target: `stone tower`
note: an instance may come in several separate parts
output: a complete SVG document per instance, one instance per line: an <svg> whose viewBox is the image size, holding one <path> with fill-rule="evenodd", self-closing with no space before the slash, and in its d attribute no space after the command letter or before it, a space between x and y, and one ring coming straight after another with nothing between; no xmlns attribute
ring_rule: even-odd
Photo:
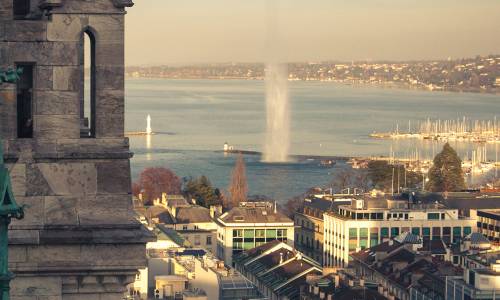
<svg viewBox="0 0 500 300"><path fill-rule="evenodd" d="M0 135L4 142L4 153L12 178L14 194L18 203L25 205L26 219L12 222L9 243L10 256L9 265L16 277L11 284L12 300L39 299L63 300L90 299L121 299L127 284L134 280L137 269L146 265L145 244L152 237L133 217L130 184L130 156L128 139L124 137L124 24L125 8L133 5L132 0L0 0L0 67L20 67L24 71L18 84L4 84L0 86ZM87 55L90 59L87 72L84 67ZM88 49L84 48L84 36L89 40ZM85 72L90 77L84 81Z"/></svg>

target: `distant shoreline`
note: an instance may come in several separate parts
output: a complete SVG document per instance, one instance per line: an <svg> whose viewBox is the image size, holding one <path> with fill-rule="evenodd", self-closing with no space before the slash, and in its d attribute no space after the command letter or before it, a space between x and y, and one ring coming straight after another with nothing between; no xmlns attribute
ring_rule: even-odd
<svg viewBox="0 0 500 300"><path fill-rule="evenodd" d="M437 92L462 93L481 94L496 95L500 95L500 90L493 91L474 88L460 89L455 87L447 88L439 88L431 89L425 86L414 86L406 84L396 83L389 83L391 82L383 83L353 82L336 81L332 80L292 80L289 82L297 81L304 82L327 83L333 83L356 87L359 86L364 86L387 89L412 90L420 91ZM214 81L232 80L255 81L264 81L264 78L258 77L253 78L243 77L186 77L180 78L156 76L142 77L126 76L125 80L144 79L155 79L176 80L180 81L189 80L209 80Z"/></svg>

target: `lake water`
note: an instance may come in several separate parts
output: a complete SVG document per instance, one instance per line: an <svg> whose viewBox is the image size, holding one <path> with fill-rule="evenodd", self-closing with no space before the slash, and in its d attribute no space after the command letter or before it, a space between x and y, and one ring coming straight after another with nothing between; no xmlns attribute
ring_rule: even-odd
<svg viewBox="0 0 500 300"><path fill-rule="evenodd" d="M165 166L175 171L179 177L206 175L218 188L227 188L234 159L233 155L225 156L221 151L225 141L239 149L260 151L264 140L265 116L264 82L247 80L177 80L155 79L128 79L126 83L126 131L144 131L146 126L146 115L151 114L153 131L158 133L149 140L143 136L130 137L131 150L135 153L132 163L132 174L135 179L143 168L151 166ZM429 158L440 150L442 143L416 140L401 140L397 141L372 139L368 135L374 131L385 132L393 130L398 123L401 131L407 130L409 121L414 125L427 119L456 119L465 116L471 119L491 120L500 113L500 100L498 95L418 91L364 86L351 86L325 82L290 82L291 112L291 154L357 156L388 155L391 148L401 157L418 149L421 156ZM327 185L332 179L332 173L346 165L340 164L332 169L320 167L317 161L304 161L287 164L267 164L260 162L260 156L246 155L250 194L271 196L280 201L302 193L310 187ZM468 143L454 143L455 147L462 157L479 145ZM495 159L495 144L488 144L487 151L489 158Z"/></svg>

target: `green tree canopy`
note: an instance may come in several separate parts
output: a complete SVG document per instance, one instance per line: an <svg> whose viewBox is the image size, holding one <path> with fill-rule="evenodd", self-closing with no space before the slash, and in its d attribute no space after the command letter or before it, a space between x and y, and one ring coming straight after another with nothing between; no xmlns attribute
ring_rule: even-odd
<svg viewBox="0 0 500 300"><path fill-rule="evenodd" d="M189 178L186 182L184 186L183 193L189 198L195 199L198 204L208 208L213 205L220 205L222 202L222 196L219 189L213 187L209 180L206 176L202 176L197 178Z"/></svg>
<svg viewBox="0 0 500 300"><path fill-rule="evenodd" d="M435 156L433 163L433 165L429 171L429 180L426 187L427 190L435 192L446 192L459 191L465 188L464 176L461 164L461 160L454 149L447 143L443 147L442 151Z"/></svg>

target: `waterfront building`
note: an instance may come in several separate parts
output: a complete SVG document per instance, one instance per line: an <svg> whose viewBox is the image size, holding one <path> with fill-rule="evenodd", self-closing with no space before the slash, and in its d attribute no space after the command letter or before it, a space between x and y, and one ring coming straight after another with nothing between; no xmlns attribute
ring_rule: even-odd
<svg viewBox="0 0 500 300"><path fill-rule="evenodd" d="M234 257L234 263L236 270L251 281L262 293L267 298L273 300L288 299L290 300L299 299L301 294L307 287L307 280L308 276L313 275L318 276L322 275L322 270L319 264L313 260L299 252L286 243L275 240L261 245L252 249L241 252Z"/></svg>
<svg viewBox="0 0 500 300"><path fill-rule="evenodd" d="M500 209L482 209L480 210L471 210L471 216L476 216L477 220L477 231L481 233L485 236L492 242L496 243L498 245L500 242Z"/></svg>
<svg viewBox="0 0 500 300"><path fill-rule="evenodd" d="M11 283L11 299L110 299L122 299L128 284L134 281L136 273L146 265L145 244L153 237L134 216L132 208L129 140L124 135L124 28L125 8L134 5L131 0L97 0L93 1L61 0L22 1L0 0L0 32L1 65L23 69L18 84L2 84L0 88L0 137L4 143L4 158L11 174L15 198L21 205L25 205L25 219L12 221L9 233L9 268L17 276ZM90 82L84 82L85 69L90 70ZM90 51L85 51L85 40L89 41ZM86 66L85 57L90 58Z"/></svg>
<svg viewBox="0 0 500 300"><path fill-rule="evenodd" d="M404 232L410 232L421 237L425 240L442 240L446 245L460 241L463 237L470 234L476 227L476 222L474 218L460 216L458 209L450 209L439 203L416 203L403 199L368 198L352 200L350 205L340 205L336 210L324 213L324 249L323 266L346 267L350 260L350 254L382 243Z"/></svg>
<svg viewBox="0 0 500 300"><path fill-rule="evenodd" d="M278 240L293 245L294 241L294 224L292 220L277 210L275 204L268 202L243 202L237 207L235 207L216 218L217 228L217 256L224 261L227 265L232 266L232 257L234 255L261 245L271 241Z"/></svg>

